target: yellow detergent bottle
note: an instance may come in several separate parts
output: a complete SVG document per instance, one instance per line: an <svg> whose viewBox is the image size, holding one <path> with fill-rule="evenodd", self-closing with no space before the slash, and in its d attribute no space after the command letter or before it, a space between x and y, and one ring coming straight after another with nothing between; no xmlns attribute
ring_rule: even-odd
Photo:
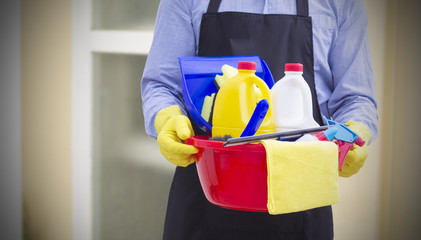
<svg viewBox="0 0 421 240"><path fill-rule="evenodd" d="M275 125L273 119L270 90L265 82L255 75L256 65L254 62L238 62L238 74L227 81L225 83L220 89L217 94L215 101L212 120L212 137L222 137L225 135L229 135L233 137L239 137L247 125L256 107L255 85L259 88L262 94L262 98L267 99L269 103L269 108L267 113L256 134L270 133L275 131Z"/></svg>

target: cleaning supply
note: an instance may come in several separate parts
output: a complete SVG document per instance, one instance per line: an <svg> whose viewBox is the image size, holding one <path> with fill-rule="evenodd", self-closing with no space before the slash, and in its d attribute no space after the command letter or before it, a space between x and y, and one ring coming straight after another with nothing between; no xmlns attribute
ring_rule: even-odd
<svg viewBox="0 0 421 240"><path fill-rule="evenodd" d="M215 100L216 93L212 93L210 96L206 96L204 99L203 106L202 105L201 115L205 121L206 121L211 124L212 124L211 120L212 120L211 114L212 116L212 111Z"/></svg>
<svg viewBox="0 0 421 240"><path fill-rule="evenodd" d="M224 64L221 69L223 73L223 75L222 76L217 74L215 77L215 79L214 83L217 89L219 90L224 83L229 79L235 76L238 72L239 71L235 68L227 64ZM255 93L256 103L258 103L262 98L262 94L259 88L255 85Z"/></svg>
<svg viewBox="0 0 421 240"><path fill-rule="evenodd" d="M260 134L274 132L275 127L272 116L271 98L270 91L266 83L261 79L255 75L256 63L241 61L238 64L238 74L237 74L226 82L224 84L217 93L212 118L212 137L219 136L223 136L227 134L233 137L239 137L245 128L251 117L256 107L256 100L255 85L259 88L262 93L262 97L268 101L269 105L268 111L257 133Z"/></svg>
<svg viewBox="0 0 421 240"><path fill-rule="evenodd" d="M303 65L298 63L287 63L285 66L285 76L281 79L272 87L271 91L273 102L273 107L274 119L276 127L276 131L286 131L295 129L310 128L319 126L313 118L312 105L312 98L310 89L303 77Z"/></svg>
<svg viewBox="0 0 421 240"><path fill-rule="evenodd" d="M315 135L319 140L324 141L332 141L334 140L338 147L339 153L339 168L342 172L344 162L348 152L353 146L354 148L354 143L361 147L365 144L365 140L359 136L346 126L340 123L336 122L332 120L329 120L324 117L325 120L328 124L329 128L325 131L319 133Z"/></svg>
<svg viewBox="0 0 421 240"><path fill-rule="evenodd" d="M251 136L255 134L260 126L266 115L269 108L269 103L267 99L262 99L257 105L246 127L242 133L240 137Z"/></svg>
<svg viewBox="0 0 421 240"><path fill-rule="evenodd" d="M302 134L320 132L325 130L328 129L328 126L323 126L319 127L313 128L294 130L288 131L263 134L251 136L241 137L236 137L227 139L225 143L223 144L225 148L226 147L231 146L240 145L248 143L257 142L261 140L272 139L277 139L283 137L288 137L301 136Z"/></svg>
<svg viewBox="0 0 421 240"><path fill-rule="evenodd" d="M199 129L211 136L212 125L206 120L201 115L205 97L217 92L218 90L215 84L215 78L216 74L221 74L221 67L225 64L236 67L239 61L252 61L256 63L256 70L255 74L262 79L263 79L270 89L274 84L273 77L265 61L258 56L254 55L255 56L214 56L210 57L198 56L183 56L178 58L181 72L181 86L184 103L191 119ZM212 106L204 106L208 109L212 109ZM209 111L208 116L212 115Z"/></svg>
<svg viewBox="0 0 421 240"><path fill-rule="evenodd" d="M268 194L267 207L270 214L282 214L296 212L334 204L339 201L338 184L338 153L336 145L331 142L325 142L321 141L313 142L286 142L274 140L264 140L262 142L266 150L267 166L267 182Z"/></svg>
<svg viewBox="0 0 421 240"><path fill-rule="evenodd" d="M238 72L238 70L234 67L231 66L227 64L224 64L221 68L223 75L216 74L214 83L218 90L219 90L222 85L229 79L235 76Z"/></svg>
<svg viewBox="0 0 421 240"><path fill-rule="evenodd" d="M328 129L322 132L320 132L316 134L305 134L296 140L296 142L305 142L320 141L324 141L326 140L331 141L336 138L335 137L338 131L338 129L336 126L336 122L330 121L329 124L335 124L333 125L328 125ZM326 117L325 120L327 121Z"/></svg>
<svg viewBox="0 0 421 240"><path fill-rule="evenodd" d="M365 140L365 142L362 146L358 145L353 146L347 154L344 163L342 171L338 172L341 177L349 177L357 173L361 168L363 166L368 155L368 148L367 144L371 139L371 134L369 129L366 125L361 122L348 121L347 124L349 128Z"/></svg>
<svg viewBox="0 0 421 240"><path fill-rule="evenodd" d="M304 134L304 135L300 137L296 140L294 141L297 142L312 142L319 141L319 139L315 136L312 134Z"/></svg>
<svg viewBox="0 0 421 240"><path fill-rule="evenodd" d="M155 120L155 126L158 136L157 141L161 154L170 162L178 166L185 167L196 161L195 155L199 150L193 146L184 144L183 141L194 135L190 120L184 115L178 105L174 105L169 107L161 109L157 114Z"/></svg>
<svg viewBox="0 0 421 240"><path fill-rule="evenodd" d="M216 74L214 82L214 84L217 90L219 90L222 85L229 79L236 75L238 73L237 69L227 64L224 64L221 68L223 75ZM212 125L212 117L214 102L215 104L216 93L212 93L211 95L205 96L201 112L201 115L205 121Z"/></svg>
<svg viewBox="0 0 421 240"><path fill-rule="evenodd" d="M237 69L227 64L224 64L221 68L223 75L216 74L214 82L214 84L217 90L219 90L224 84L227 80L233 77L238 73ZM212 125L212 117L214 102L215 104L216 93L212 93L210 96L206 96L204 100L202 108L201 115L208 123ZM255 88L255 93L256 103L258 103L261 99L262 101L262 94L260 90L256 85Z"/></svg>
<svg viewBox="0 0 421 240"><path fill-rule="evenodd" d="M237 69L227 64L224 64L221 68L223 75L216 74L214 82L214 84L217 90L219 90L224 83L229 79L236 75L239 71ZM212 115L214 103L215 101L216 93L212 93L211 95L205 96L201 112L201 115L205 121L212 125Z"/></svg>

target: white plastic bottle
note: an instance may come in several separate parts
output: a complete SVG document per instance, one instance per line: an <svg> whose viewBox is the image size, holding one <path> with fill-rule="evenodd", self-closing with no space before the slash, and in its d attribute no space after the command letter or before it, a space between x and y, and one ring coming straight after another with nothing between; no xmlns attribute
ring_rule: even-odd
<svg viewBox="0 0 421 240"><path fill-rule="evenodd" d="M303 65L298 63L287 63L285 66L285 76L277 82L274 85L271 90L273 110L276 131L284 131L307 128L317 127L320 125L313 119L311 91L307 83L302 76L303 72Z"/></svg>

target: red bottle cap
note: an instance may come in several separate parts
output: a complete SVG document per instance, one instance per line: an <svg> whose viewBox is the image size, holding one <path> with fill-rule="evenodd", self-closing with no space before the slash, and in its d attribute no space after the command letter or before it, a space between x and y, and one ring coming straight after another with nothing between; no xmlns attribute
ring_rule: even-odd
<svg viewBox="0 0 421 240"><path fill-rule="evenodd" d="M255 72L256 68L256 63L254 62L243 61L239 61L238 64L238 70L254 70Z"/></svg>
<svg viewBox="0 0 421 240"><path fill-rule="evenodd" d="M288 63L286 64L285 65L285 71L299 72L303 72L303 65L299 63Z"/></svg>

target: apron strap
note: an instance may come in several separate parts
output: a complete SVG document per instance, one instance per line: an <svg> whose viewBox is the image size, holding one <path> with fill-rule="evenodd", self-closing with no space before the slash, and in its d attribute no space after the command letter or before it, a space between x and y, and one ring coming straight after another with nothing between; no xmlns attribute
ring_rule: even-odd
<svg viewBox="0 0 421 240"><path fill-rule="evenodd" d="M296 0L297 15L302 16L309 16L309 11L308 0Z"/></svg>
<svg viewBox="0 0 421 240"><path fill-rule="evenodd" d="M223 0L210 0L207 11L207 13L217 13L221 2Z"/></svg>

